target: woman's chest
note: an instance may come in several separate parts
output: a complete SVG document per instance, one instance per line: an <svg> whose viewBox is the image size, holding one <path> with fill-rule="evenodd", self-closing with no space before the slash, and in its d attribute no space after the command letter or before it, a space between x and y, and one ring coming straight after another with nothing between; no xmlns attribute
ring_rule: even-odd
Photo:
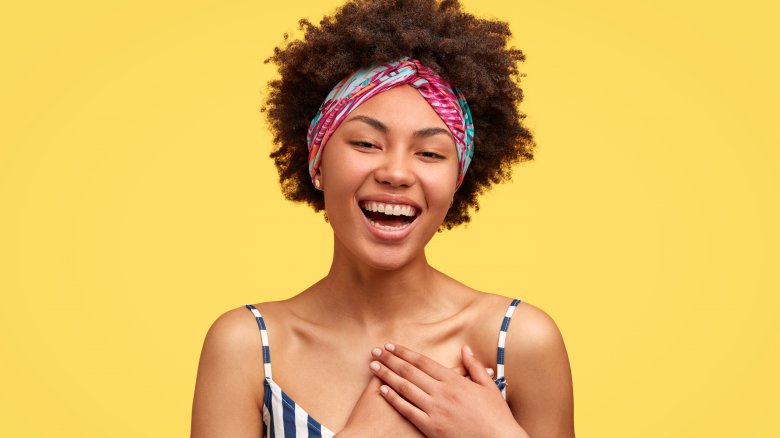
<svg viewBox="0 0 780 438"><path fill-rule="evenodd" d="M426 333L412 332L405 335L393 335L392 339L362 335L349 336L328 334L296 336L294 330L289 332L274 346L272 358L273 370L273 382L287 398L288 404L293 404L317 422L335 432L341 430L347 422L354 408L373 376L368 365L373 359L370 353L372 348L381 347L388 341L400 344L429 357L443 366L450 369L461 366L461 347L465 344L471 345L486 364L495 363L486 351L481 351L479 346L485 344L474 331L464 329L444 332L431 330Z"/></svg>

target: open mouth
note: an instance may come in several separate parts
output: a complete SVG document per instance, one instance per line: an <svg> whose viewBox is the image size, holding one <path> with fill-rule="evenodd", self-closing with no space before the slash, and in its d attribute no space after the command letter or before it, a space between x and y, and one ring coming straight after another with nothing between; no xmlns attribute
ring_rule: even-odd
<svg viewBox="0 0 780 438"><path fill-rule="evenodd" d="M362 212L366 217L371 225L376 228L385 231L396 231L405 229L418 217L419 211L413 206L401 204L392 204L373 201L361 201L359 204Z"/></svg>

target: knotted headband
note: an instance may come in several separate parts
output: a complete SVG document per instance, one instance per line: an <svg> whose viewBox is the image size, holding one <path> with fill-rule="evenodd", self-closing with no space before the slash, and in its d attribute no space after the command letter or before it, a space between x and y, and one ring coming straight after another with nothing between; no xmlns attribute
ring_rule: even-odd
<svg viewBox="0 0 780 438"><path fill-rule="evenodd" d="M444 122L454 138L459 162L459 173L456 188L460 187L472 157L474 149L474 130L470 110L464 96L431 69L423 65L417 60L404 57L399 60L373 66L355 71L337 84L327 96L310 125L307 133L309 172L313 179L320 164L323 148L333 133L354 109L367 100L380 93L400 85L411 85L417 90Z"/></svg>

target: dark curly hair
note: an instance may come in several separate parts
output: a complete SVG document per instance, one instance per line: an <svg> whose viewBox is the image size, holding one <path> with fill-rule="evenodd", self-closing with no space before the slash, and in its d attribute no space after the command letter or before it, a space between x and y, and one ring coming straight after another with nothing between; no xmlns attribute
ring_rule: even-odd
<svg viewBox="0 0 780 438"><path fill-rule="evenodd" d="M265 62L277 65L281 78L269 82L267 99L261 110L266 113L276 146L270 155L277 167L284 196L289 200L308 203L317 211L324 209L323 193L313 187L308 170L307 130L320 105L335 84L356 69L408 56L433 69L463 93L471 109L475 132L475 150L472 162L440 229L452 227L470 221L469 207L479 211L478 196L493 185L510 179L512 164L533 159L534 141L529 130L521 123L525 116L517 107L524 97L519 82L518 63L526 60L522 50L506 46L511 33L506 22L478 18L463 11L457 0L353 0L340 7L334 15L323 18L318 27L304 18L298 23L304 34L302 40L289 41L289 34L284 34L284 42Z"/></svg>

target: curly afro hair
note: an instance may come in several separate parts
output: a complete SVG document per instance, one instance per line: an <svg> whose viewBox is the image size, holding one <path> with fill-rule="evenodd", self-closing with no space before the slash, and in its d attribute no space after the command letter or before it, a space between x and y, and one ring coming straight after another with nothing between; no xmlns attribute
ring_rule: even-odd
<svg viewBox="0 0 780 438"><path fill-rule="evenodd" d="M284 42L265 62L276 64L281 77L268 83L269 91L261 111L266 112L275 145L271 154L279 173L283 194L289 200L307 203L317 211L324 210L324 196L312 184L308 169L307 130L320 105L335 84L356 69L408 56L417 59L434 70L463 93L471 109L475 132L475 152L468 171L440 228L450 228L470 221L470 209L479 210L477 197L493 185L510 179L513 164L533 159L534 142L530 131L521 123L525 116L517 107L523 98L518 63L526 60L522 50L506 46L511 33L506 22L478 18L463 11L457 0L353 0L345 4L332 15L322 19L318 27L304 18L298 23L304 34L302 40L291 41L285 33Z"/></svg>

